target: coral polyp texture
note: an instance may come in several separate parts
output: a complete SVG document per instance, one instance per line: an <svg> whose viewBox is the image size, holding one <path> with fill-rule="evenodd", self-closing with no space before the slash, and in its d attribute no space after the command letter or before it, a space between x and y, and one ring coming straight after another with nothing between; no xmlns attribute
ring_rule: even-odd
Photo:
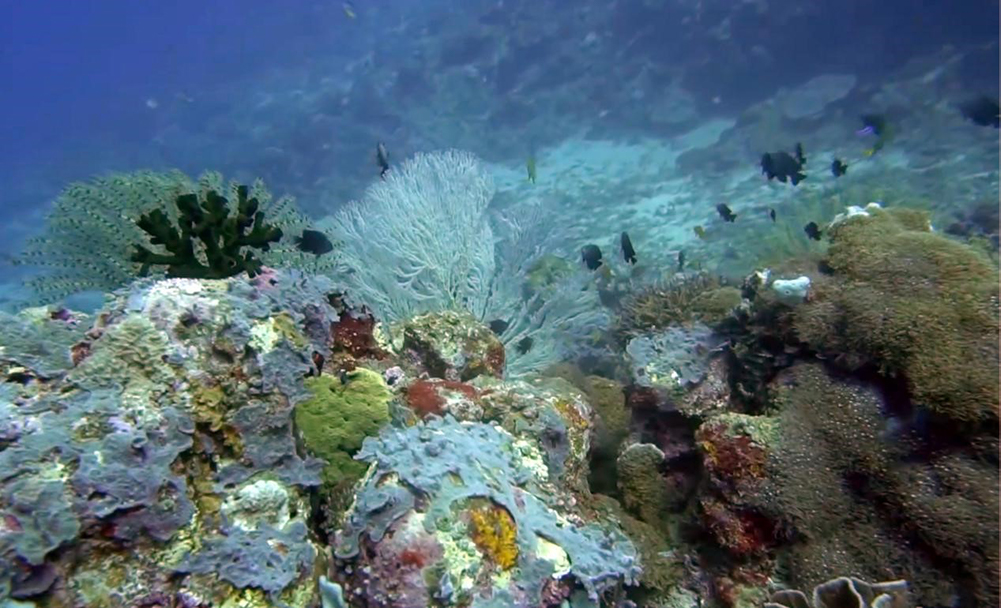
<svg viewBox="0 0 1001 608"><path fill-rule="evenodd" d="M931 231L927 214L902 208L884 210L872 205L867 212L848 217L830 228L830 246L824 261L831 276L821 277L811 289L813 301L797 310L795 325L804 341L850 370L871 365L884 374L902 379L913 401L944 419L968 423L997 420L999 403L998 382L998 268L978 249Z"/></svg>

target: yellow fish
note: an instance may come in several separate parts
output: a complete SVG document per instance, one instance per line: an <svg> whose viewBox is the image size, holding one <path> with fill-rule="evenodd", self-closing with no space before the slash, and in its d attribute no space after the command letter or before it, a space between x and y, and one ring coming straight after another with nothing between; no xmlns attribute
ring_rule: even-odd
<svg viewBox="0 0 1001 608"><path fill-rule="evenodd" d="M694 233L701 239L704 240L706 239L706 234L705 229L700 225L698 225L693 228Z"/></svg>
<svg viewBox="0 0 1001 608"><path fill-rule="evenodd" d="M537 176L536 171L536 161L534 156L529 156L526 162L526 167L528 175L528 180L535 185Z"/></svg>

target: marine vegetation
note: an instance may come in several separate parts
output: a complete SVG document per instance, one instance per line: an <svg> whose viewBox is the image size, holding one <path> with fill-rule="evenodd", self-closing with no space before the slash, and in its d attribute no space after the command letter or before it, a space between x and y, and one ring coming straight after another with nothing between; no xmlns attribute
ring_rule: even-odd
<svg viewBox="0 0 1001 608"><path fill-rule="evenodd" d="M935 414L954 421L973 422L997 419L999 401L997 378L998 342L998 269L981 251L932 231L925 213L904 209L876 210L869 216L855 216L829 229L831 244L823 263L830 274L818 278L809 304L798 309L795 324L800 337L812 347L850 370L872 364L882 373L903 380L913 400Z"/></svg>
<svg viewBox="0 0 1001 608"><path fill-rule="evenodd" d="M206 172L195 181L179 171L164 172L139 171L131 173L114 174L87 182L74 182L67 186L56 199L48 216L44 235L28 240L24 251L14 260L15 264L37 267L45 272L26 281L34 302L50 303L76 293L87 291L110 291L125 286L140 276L144 263L133 260L137 247L163 252L152 240L149 233L139 226L138 219L157 210L174 225L181 223L176 200L181 195L196 195L202 201L211 190L227 200L230 210L238 199L238 183L225 181L220 173ZM260 262L269 267L300 268L322 271L333 266L335 257L331 255L318 259L297 249L293 239L311 224L297 209L291 197L273 198L259 179L248 188L247 197L258 201L258 211L264 213L269 225L282 232L282 239L269 244L269 250L260 254ZM150 267L150 276L165 276L165 269ZM201 251L195 250L202 264L207 263Z"/></svg>
<svg viewBox="0 0 1001 608"><path fill-rule="evenodd" d="M131 259L140 265L139 276L148 276L152 266L166 266L167 277L220 279L246 272L251 278L261 272L262 264L250 250L268 251L271 244L284 236L279 228L265 223L263 213L256 198L248 198L248 188L242 185L237 188L236 212L231 218L228 200L213 190L208 191L202 200L195 194L178 195L175 202L178 210L177 227L163 210L155 209L141 216L135 223L150 236L151 245L162 247L167 253L155 252L145 246L137 245ZM200 260L195 250L200 246L206 261Z"/></svg>

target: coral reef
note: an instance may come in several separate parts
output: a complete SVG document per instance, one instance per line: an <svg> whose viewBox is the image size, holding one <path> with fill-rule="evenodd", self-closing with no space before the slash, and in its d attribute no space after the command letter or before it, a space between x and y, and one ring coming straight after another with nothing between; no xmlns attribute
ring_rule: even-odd
<svg viewBox="0 0 1001 608"><path fill-rule="evenodd" d="M852 217L829 229L831 244L824 262L832 275L819 278L812 301L799 309L794 323L802 340L850 370L873 364L883 373L903 379L913 400L939 416L959 422L997 421L999 400L997 378L998 346L998 295L997 268L979 251L928 230L927 215L905 209L872 210L870 215Z"/></svg>
<svg viewBox="0 0 1001 608"><path fill-rule="evenodd" d="M335 555L346 563L380 552L383 543L396 537L396 530L410 521L419 521L422 529L444 546L444 556L433 567L440 575L427 592L451 604L532 606L539 604L548 577L571 575L594 603L602 591L623 583L632 583L640 572L633 547L614 527L584 522L567 510L570 503L542 468L540 447L518 440L500 428L481 423L461 423L450 416L435 418L406 429L387 429L376 438L367 439L358 458L375 465L359 491L345 526L336 537ZM384 574L354 567L340 571L349 596ZM514 570L512 576L484 576L484 569L491 566ZM471 525L460 525L455 516L464 509ZM385 606L400 606L389 598L369 599ZM488 501L478 506L473 499Z"/></svg>
<svg viewBox="0 0 1001 608"><path fill-rule="evenodd" d="M467 312L447 311L427 314L405 320L400 326L390 330L392 334L399 337L399 352L418 363L422 369L434 377L456 381L467 381L479 375L489 375L500 378L504 375L505 353L504 346L493 332Z"/></svg>
<svg viewBox="0 0 1001 608"><path fill-rule="evenodd" d="M642 335L632 339L625 349L631 362L633 379L640 386L658 389L670 393L680 393L690 385L698 384L706 375L711 355L716 346L716 340L711 330L704 325L698 323L687 327L673 326L650 335Z"/></svg>
<svg viewBox="0 0 1001 608"><path fill-rule="evenodd" d="M741 299L739 290L721 284L718 278L701 272L689 275L678 275L668 280L655 283L637 291L629 293L624 299L613 329L616 336L624 343L633 337L675 325L686 325L697 321L711 327L728 317L733 309L740 304Z"/></svg>
<svg viewBox="0 0 1001 608"><path fill-rule="evenodd" d="M856 578L840 577L815 586L811 602L802 591L795 590L784 590L773 593L763 607L770 608L905 608L909 605L907 593L908 587L904 580L876 583L868 583Z"/></svg>
<svg viewBox="0 0 1001 608"><path fill-rule="evenodd" d="M0 514L4 523L0 541L0 587L5 597L38 599L53 605L134 606L161 603L224 605L238 597L249 606L307 606L315 594L314 566L322 555L308 526L309 512L305 489L319 485L322 462L300 456L292 436L293 409L310 396L303 380L315 370L312 352L329 354L328 339L337 314L327 303L334 286L323 280L276 272L267 284L239 279L220 281L170 280L141 283L117 296L88 329L73 327L71 332L87 348L63 347L78 356L57 362L58 373L0 385L0 415L5 429L0 450ZM60 312L46 322L85 321L86 317ZM20 352L42 352L11 343L11 358L24 360ZM39 358L24 361L37 367Z"/></svg>
<svg viewBox="0 0 1001 608"><path fill-rule="evenodd" d="M69 371L72 367L78 354L74 352L73 346L81 342L90 324L90 319L85 315L70 312L64 309L41 307L25 309L14 315L0 312L0 363L8 376L21 368L37 377L48 379Z"/></svg>
<svg viewBox="0 0 1001 608"><path fill-rule="evenodd" d="M920 605L939 605L957 601L965 605L990 605L997 602L998 490L997 466L968 446L947 447L921 437L910 425L904 412L896 413L873 386L832 378L817 364L799 364L776 377L776 401L780 409L776 419L778 436L766 458L767 478L759 484L760 491L745 494L742 500L780 524L787 548L782 557L793 584L804 588L822 583L832 568L872 578L889 569L909 580Z"/></svg>
<svg viewBox="0 0 1001 608"><path fill-rule="evenodd" d="M651 444L637 443L624 448L617 461L619 490L623 499L623 505L626 510L643 522L663 532L667 529L666 518L670 510L669 506L668 485L662 476L661 470L665 461L665 454L656 446Z"/></svg>

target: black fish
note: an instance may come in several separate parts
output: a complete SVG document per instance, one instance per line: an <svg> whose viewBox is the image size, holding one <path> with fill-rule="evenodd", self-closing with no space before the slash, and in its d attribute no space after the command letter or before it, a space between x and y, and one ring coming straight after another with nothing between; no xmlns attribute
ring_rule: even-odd
<svg viewBox="0 0 1001 608"><path fill-rule="evenodd" d="M860 117L864 127L863 132L870 132L878 137L884 136L887 132L887 121L884 115L880 114L865 114Z"/></svg>
<svg viewBox="0 0 1001 608"><path fill-rule="evenodd" d="M832 173L835 177L839 177L846 174L847 172L848 165L840 159L836 158L832 161L831 169Z"/></svg>
<svg viewBox="0 0 1001 608"><path fill-rule="evenodd" d="M630 239L626 232L622 232L621 237L621 248L625 261L630 264L635 264L637 260L636 254Z"/></svg>
<svg viewBox="0 0 1001 608"><path fill-rule="evenodd" d="M768 212L768 214L770 218L773 223L776 221L776 212L774 208L770 208Z"/></svg>
<svg viewBox="0 0 1001 608"><path fill-rule="evenodd" d="M811 221L804 227L804 231L810 239L817 240L817 241L821 240L822 232L819 228L816 222Z"/></svg>
<svg viewBox="0 0 1001 608"><path fill-rule="evenodd" d="M333 245L326 235L318 231L307 229L300 236L296 236L294 240L297 247L301 251L319 256L329 252L333 250Z"/></svg>
<svg viewBox="0 0 1001 608"><path fill-rule="evenodd" d="M736 214L732 213L732 210L725 203L721 203L716 206L716 209L723 220L727 222L734 222L737 216Z"/></svg>
<svg viewBox="0 0 1001 608"><path fill-rule="evenodd" d="M380 169L380 178L385 179L385 175L389 170L389 155L384 143L380 142L377 144L376 155L376 162Z"/></svg>
<svg viewBox="0 0 1001 608"><path fill-rule="evenodd" d="M683 250L680 250L677 256L677 272L683 272L685 264L685 254Z"/></svg>
<svg viewBox="0 0 1001 608"><path fill-rule="evenodd" d="M497 319L489 322L489 327L493 333L499 336L503 334L509 326L509 322L505 320L501 319Z"/></svg>
<svg viewBox="0 0 1001 608"><path fill-rule="evenodd" d="M806 161L801 143L797 143L795 147L795 156L783 151L768 153L763 154L760 165L763 173L769 181L774 178L783 183L790 181L794 186L807 177L803 169Z"/></svg>
<svg viewBox="0 0 1001 608"><path fill-rule="evenodd" d="M522 339L515 344L515 348L520 355L523 355L530 351L532 347L534 342L532 337L529 336Z"/></svg>
<svg viewBox="0 0 1001 608"><path fill-rule="evenodd" d="M960 104L960 109L963 117L980 126L992 126L999 129L999 114L1001 110L998 99L985 95Z"/></svg>
<svg viewBox="0 0 1001 608"><path fill-rule="evenodd" d="M582 260L588 269L593 271L599 268L602 264L602 254L600 248L595 245L592 244L582 247Z"/></svg>

